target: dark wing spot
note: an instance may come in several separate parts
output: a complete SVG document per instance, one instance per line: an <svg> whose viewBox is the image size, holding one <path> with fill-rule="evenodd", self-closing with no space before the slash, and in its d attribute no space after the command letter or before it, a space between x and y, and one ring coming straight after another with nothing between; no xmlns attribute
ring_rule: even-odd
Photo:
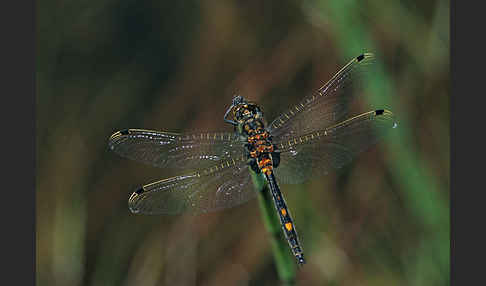
<svg viewBox="0 0 486 286"><path fill-rule="evenodd" d="M356 58L358 62L362 61L364 58L365 57L363 53L362 55L361 55Z"/></svg>
<svg viewBox="0 0 486 286"><path fill-rule="evenodd" d="M377 115L382 115L384 112L384 110L376 110L375 113Z"/></svg>
<svg viewBox="0 0 486 286"><path fill-rule="evenodd" d="M141 187L134 192L137 194L141 194L143 191L143 187Z"/></svg>
<svg viewBox="0 0 486 286"><path fill-rule="evenodd" d="M129 134L129 130L127 129L123 130L121 130L120 133L122 135L128 135Z"/></svg>

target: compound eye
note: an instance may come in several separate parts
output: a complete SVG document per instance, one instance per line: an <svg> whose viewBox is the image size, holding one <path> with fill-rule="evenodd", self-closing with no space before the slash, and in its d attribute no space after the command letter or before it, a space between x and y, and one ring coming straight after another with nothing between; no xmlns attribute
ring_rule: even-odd
<svg viewBox="0 0 486 286"><path fill-rule="evenodd" d="M235 96L233 99L233 105L235 105L235 106L243 102L243 97L241 96Z"/></svg>

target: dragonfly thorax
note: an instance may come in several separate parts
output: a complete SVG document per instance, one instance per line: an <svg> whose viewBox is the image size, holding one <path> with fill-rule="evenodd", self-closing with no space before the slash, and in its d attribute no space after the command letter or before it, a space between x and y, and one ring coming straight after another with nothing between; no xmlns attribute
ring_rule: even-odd
<svg viewBox="0 0 486 286"><path fill-rule="evenodd" d="M238 125L238 129L241 135L245 136L247 141L246 147L248 152L248 158L250 161L250 165L255 172L262 172L268 175L272 173L274 163L272 159L272 155L277 150L272 143L270 134L265 128L265 124L262 111L258 105L246 102L235 106L233 112L235 121Z"/></svg>

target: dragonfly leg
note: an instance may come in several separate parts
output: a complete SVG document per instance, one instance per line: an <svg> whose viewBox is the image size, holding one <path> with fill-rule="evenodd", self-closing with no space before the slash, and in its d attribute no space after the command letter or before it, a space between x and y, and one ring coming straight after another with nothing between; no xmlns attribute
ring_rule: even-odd
<svg viewBox="0 0 486 286"><path fill-rule="evenodd" d="M233 125L236 126L239 124L233 120L227 119L228 116L230 112L234 106L234 104L232 104L227 110L223 118L224 121Z"/></svg>

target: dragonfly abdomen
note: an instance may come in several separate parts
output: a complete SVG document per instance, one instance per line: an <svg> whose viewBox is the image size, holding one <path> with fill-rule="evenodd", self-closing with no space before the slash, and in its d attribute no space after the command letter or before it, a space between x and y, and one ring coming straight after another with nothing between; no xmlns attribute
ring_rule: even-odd
<svg viewBox="0 0 486 286"><path fill-rule="evenodd" d="M285 200L279 188L273 173L268 175L266 173L265 175L270 187L275 207L278 213L282 227L283 231L291 249L294 256L296 257L297 261L300 265L305 264L305 261L302 249L299 242L297 232L294 225L292 218L288 209L286 205Z"/></svg>

